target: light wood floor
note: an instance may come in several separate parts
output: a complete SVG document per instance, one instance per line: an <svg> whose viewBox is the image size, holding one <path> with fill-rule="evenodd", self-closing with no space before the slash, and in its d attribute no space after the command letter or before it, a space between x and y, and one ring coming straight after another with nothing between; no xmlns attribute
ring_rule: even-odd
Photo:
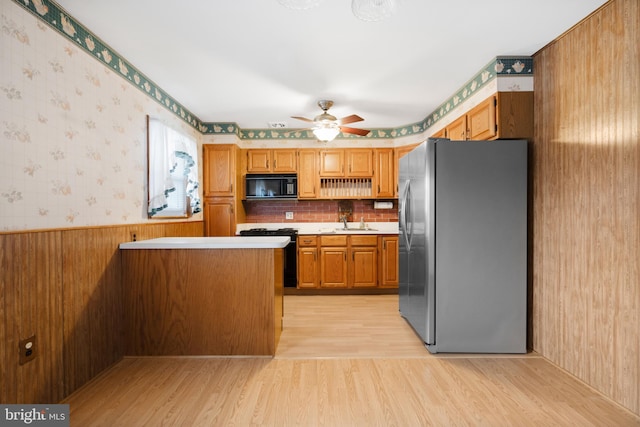
<svg viewBox="0 0 640 427"><path fill-rule="evenodd" d="M430 355L398 313L397 295L369 296L285 296L285 328L275 358L126 358L67 399L71 406L71 426L453 426L640 426L640 418L618 406L537 355Z"/></svg>

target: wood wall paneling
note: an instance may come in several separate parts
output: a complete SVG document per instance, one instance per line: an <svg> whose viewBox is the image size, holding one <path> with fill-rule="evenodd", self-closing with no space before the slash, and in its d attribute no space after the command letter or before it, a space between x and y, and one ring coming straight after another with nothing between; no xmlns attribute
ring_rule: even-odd
<svg viewBox="0 0 640 427"><path fill-rule="evenodd" d="M64 324L65 362L65 394L69 394L108 367L123 357L123 322L122 293L118 244L129 240L127 227L112 228L107 234L103 229L87 229L64 231L63 236L63 250Z"/></svg>
<svg viewBox="0 0 640 427"><path fill-rule="evenodd" d="M533 349L633 412L640 414L640 195L640 7L638 0L613 0L552 44L542 49L534 58L534 74L535 135L533 143L533 268L532 337Z"/></svg>
<svg viewBox="0 0 640 427"><path fill-rule="evenodd" d="M0 402L5 404L31 402L56 402L63 398L63 372L62 293L61 232L27 233L0 235L0 321ZM19 364L19 341L36 335L36 358L22 365Z"/></svg>

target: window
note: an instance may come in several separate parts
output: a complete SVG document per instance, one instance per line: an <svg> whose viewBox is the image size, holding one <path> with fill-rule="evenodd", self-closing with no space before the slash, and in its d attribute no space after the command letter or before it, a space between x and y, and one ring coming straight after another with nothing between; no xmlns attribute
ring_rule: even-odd
<svg viewBox="0 0 640 427"><path fill-rule="evenodd" d="M192 138L175 130L154 118L148 118L148 214L150 218L187 217L191 214L200 212L200 203L197 158L197 144Z"/></svg>

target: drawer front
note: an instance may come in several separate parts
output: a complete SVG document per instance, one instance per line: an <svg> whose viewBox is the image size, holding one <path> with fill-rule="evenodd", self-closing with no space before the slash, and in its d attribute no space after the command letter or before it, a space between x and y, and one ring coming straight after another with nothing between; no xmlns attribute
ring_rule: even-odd
<svg viewBox="0 0 640 427"><path fill-rule="evenodd" d="M321 246L346 246L347 244L347 235L332 235L330 236L326 235L322 235L324 236L320 236L320 240Z"/></svg>
<svg viewBox="0 0 640 427"><path fill-rule="evenodd" d="M376 246L377 244L377 235L351 235L350 237L352 246Z"/></svg>
<svg viewBox="0 0 640 427"><path fill-rule="evenodd" d="M298 246L305 247L313 246L317 246L317 236L313 236L303 235L298 237L297 241L298 245Z"/></svg>

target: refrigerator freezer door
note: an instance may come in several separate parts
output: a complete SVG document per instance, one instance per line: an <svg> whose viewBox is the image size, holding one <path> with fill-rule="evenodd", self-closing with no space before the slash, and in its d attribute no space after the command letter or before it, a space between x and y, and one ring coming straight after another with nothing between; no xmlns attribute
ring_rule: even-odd
<svg viewBox="0 0 640 427"><path fill-rule="evenodd" d="M430 345L435 340L435 308L434 243L433 239L434 225L434 204L435 144L430 140L417 147L400 160L401 199L400 204L400 283L399 287L400 301L400 311L424 342Z"/></svg>

